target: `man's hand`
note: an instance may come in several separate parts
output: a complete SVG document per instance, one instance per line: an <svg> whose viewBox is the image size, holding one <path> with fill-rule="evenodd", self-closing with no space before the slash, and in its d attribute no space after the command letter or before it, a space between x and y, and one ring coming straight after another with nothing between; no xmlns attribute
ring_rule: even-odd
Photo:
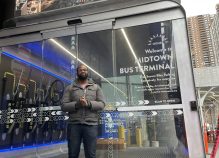
<svg viewBox="0 0 219 158"><path fill-rule="evenodd" d="M79 99L81 105L84 106L88 106L88 105L87 101L84 96Z"/></svg>

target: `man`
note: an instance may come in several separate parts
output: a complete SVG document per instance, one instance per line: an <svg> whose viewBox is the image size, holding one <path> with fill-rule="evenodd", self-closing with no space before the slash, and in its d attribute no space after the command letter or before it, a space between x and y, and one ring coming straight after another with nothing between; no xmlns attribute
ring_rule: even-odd
<svg viewBox="0 0 219 158"><path fill-rule="evenodd" d="M62 107L61 107L64 112L68 112L69 116L69 120L67 134L68 140L69 158L79 158L80 148L81 143L83 140L84 149L86 158L96 158L96 139L98 132L98 112L102 110L105 106L104 97L102 91L98 85L94 83L91 79L88 79L88 68L82 64L77 67L77 78L74 83L68 86L65 90Z"/></svg>

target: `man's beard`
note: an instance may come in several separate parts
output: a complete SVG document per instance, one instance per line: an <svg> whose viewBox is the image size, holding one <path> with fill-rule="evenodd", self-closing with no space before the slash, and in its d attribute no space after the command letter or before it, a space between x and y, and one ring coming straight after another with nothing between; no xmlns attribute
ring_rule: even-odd
<svg viewBox="0 0 219 158"><path fill-rule="evenodd" d="M88 77L87 73L86 75L78 75L78 79L83 81L87 79Z"/></svg>

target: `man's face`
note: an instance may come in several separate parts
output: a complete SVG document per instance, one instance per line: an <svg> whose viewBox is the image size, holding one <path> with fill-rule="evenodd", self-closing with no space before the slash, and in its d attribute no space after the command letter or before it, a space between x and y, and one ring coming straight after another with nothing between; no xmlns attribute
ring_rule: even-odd
<svg viewBox="0 0 219 158"><path fill-rule="evenodd" d="M84 65L82 65L78 68L77 75L80 80L86 80L88 77L88 70L86 66Z"/></svg>

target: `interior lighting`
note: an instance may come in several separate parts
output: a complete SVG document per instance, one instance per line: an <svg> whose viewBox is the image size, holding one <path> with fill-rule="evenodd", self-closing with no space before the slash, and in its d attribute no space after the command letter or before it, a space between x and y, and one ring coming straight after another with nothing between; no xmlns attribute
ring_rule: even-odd
<svg viewBox="0 0 219 158"><path fill-rule="evenodd" d="M149 84L149 83L145 74L143 70L141 65L140 64L138 60L135 52L132 46L126 33L124 29L122 28L121 30L124 37L129 47L131 52L134 57L135 61L136 61L139 68L144 77L146 82L148 86L150 91L152 92L151 87Z"/></svg>
<svg viewBox="0 0 219 158"><path fill-rule="evenodd" d="M21 150L36 149L42 147L56 145L61 144L59 145L63 144L67 144L67 142L65 141L59 141L61 142L52 143L44 144L29 146L20 147L7 149L2 149L1 148L0 153L7 152L15 151L20 150Z"/></svg>
<svg viewBox="0 0 219 158"><path fill-rule="evenodd" d="M71 52L61 44L54 39L48 39L56 45L63 50L65 50L63 51L79 61L81 64L85 65L85 66L96 74L112 86L120 92L125 96L126 96L126 93L125 93L120 89L113 84L99 73L91 67L85 63L85 62L78 58Z"/></svg>
<svg viewBox="0 0 219 158"><path fill-rule="evenodd" d="M71 81L61 76L50 71L46 69L41 67L41 66L35 64L28 61L25 61L25 60L21 58L11 54L7 52L2 52L2 54L3 54L22 63L24 63L24 64L35 68L52 76L68 83L71 83Z"/></svg>

